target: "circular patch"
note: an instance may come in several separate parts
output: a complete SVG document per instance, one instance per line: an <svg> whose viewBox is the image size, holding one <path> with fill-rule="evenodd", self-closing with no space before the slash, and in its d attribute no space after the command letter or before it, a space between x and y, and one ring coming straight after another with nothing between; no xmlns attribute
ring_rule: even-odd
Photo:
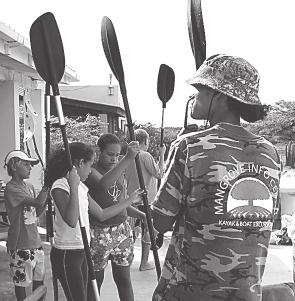
<svg viewBox="0 0 295 301"><path fill-rule="evenodd" d="M226 214L227 218L232 219L260 220L267 220L272 217L273 207L273 200L270 192L266 185L261 181L257 179L248 177L239 180L235 182L229 193L227 204L227 212Z"/></svg>

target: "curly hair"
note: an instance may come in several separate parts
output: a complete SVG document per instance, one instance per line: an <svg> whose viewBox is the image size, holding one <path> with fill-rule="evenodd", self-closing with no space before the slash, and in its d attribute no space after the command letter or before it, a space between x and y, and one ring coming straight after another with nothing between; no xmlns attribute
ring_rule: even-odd
<svg viewBox="0 0 295 301"><path fill-rule="evenodd" d="M242 103L238 101L235 99L228 97L228 99L229 109L239 114L243 120L248 121L246 122L252 123L257 121L262 120L266 117L267 114L270 109L270 105L255 105Z"/></svg>
<svg viewBox="0 0 295 301"><path fill-rule="evenodd" d="M66 176L67 172L70 171L71 167L68 163L67 156L66 152L64 148L58 148L51 155L45 171L44 184L47 187L51 187L54 182L58 179ZM82 159L86 162L92 159L95 152L92 146L79 142L69 143L70 152L73 164L75 164Z"/></svg>
<svg viewBox="0 0 295 301"><path fill-rule="evenodd" d="M105 149L106 149L107 146L111 144L121 144L120 140L119 139L116 135L109 133L108 133L100 136L97 142L97 146L98 146L101 152Z"/></svg>

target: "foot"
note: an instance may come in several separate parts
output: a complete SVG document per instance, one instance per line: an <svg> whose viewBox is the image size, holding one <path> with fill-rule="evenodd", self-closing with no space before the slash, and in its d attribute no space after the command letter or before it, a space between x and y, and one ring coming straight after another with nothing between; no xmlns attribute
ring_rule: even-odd
<svg viewBox="0 0 295 301"><path fill-rule="evenodd" d="M155 267L154 263L148 263L144 264L141 264L139 268L139 271L142 271L154 269Z"/></svg>

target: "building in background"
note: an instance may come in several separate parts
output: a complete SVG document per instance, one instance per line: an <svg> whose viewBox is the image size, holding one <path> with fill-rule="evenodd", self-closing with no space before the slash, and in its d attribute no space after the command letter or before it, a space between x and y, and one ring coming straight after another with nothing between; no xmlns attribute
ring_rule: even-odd
<svg viewBox="0 0 295 301"><path fill-rule="evenodd" d="M113 133L119 130L125 130L125 113L122 99L119 94L118 86L114 86L110 85L90 86L91 85L83 86L60 86L61 99L65 115L70 117L83 116L90 114L95 116L99 116L101 121L106 125L103 129L103 133ZM56 114L55 110L52 114Z"/></svg>
<svg viewBox="0 0 295 301"><path fill-rule="evenodd" d="M43 160L45 159L45 127L44 100L45 84L35 69L29 41L6 25L0 22L0 102L1 106L0 113L0 179L6 182L9 178L3 166L4 164L5 155L10 151L21 147L23 138L21 128L22 127L23 113L22 109L23 105L24 91L29 95L30 101L34 109L37 113L35 130L34 133L38 150ZM72 83L80 81L75 71L66 66L64 75L60 83L68 85L61 87L62 100L65 115L74 116L83 115L87 113L95 115L100 115L101 120L105 122L109 126L104 131L113 131L124 126L124 111L119 99L118 92L118 87L109 85L103 86L94 86L76 87L68 86ZM31 180L37 188L41 187L41 181L42 168L40 164L32 169ZM31 140L27 143L33 157L37 157Z"/></svg>

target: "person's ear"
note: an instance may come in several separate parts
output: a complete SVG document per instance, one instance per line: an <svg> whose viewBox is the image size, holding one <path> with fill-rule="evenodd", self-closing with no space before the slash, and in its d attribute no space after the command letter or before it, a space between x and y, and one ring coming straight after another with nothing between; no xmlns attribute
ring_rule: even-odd
<svg viewBox="0 0 295 301"><path fill-rule="evenodd" d="M222 92L214 91L214 96L213 97L218 99L219 100L223 99L227 99L227 96L226 95L221 93Z"/></svg>
<svg viewBox="0 0 295 301"><path fill-rule="evenodd" d="M16 170L16 162L15 161L13 162L12 163L10 167L13 172L17 171Z"/></svg>
<svg viewBox="0 0 295 301"><path fill-rule="evenodd" d="M74 160L73 161L73 165L79 168L80 168L82 163L83 163L83 159L78 160L76 159Z"/></svg>
<svg viewBox="0 0 295 301"><path fill-rule="evenodd" d="M219 92L215 92L213 97L216 103L221 106L224 107L222 106L227 105L227 101L228 97L224 94Z"/></svg>
<svg viewBox="0 0 295 301"><path fill-rule="evenodd" d="M19 165L19 161L20 163L21 161L14 158L13 157L11 164L11 169L12 171L16 171L16 167Z"/></svg>
<svg viewBox="0 0 295 301"><path fill-rule="evenodd" d="M78 167L82 167L83 162L84 164L84 159L80 159L78 162Z"/></svg>

